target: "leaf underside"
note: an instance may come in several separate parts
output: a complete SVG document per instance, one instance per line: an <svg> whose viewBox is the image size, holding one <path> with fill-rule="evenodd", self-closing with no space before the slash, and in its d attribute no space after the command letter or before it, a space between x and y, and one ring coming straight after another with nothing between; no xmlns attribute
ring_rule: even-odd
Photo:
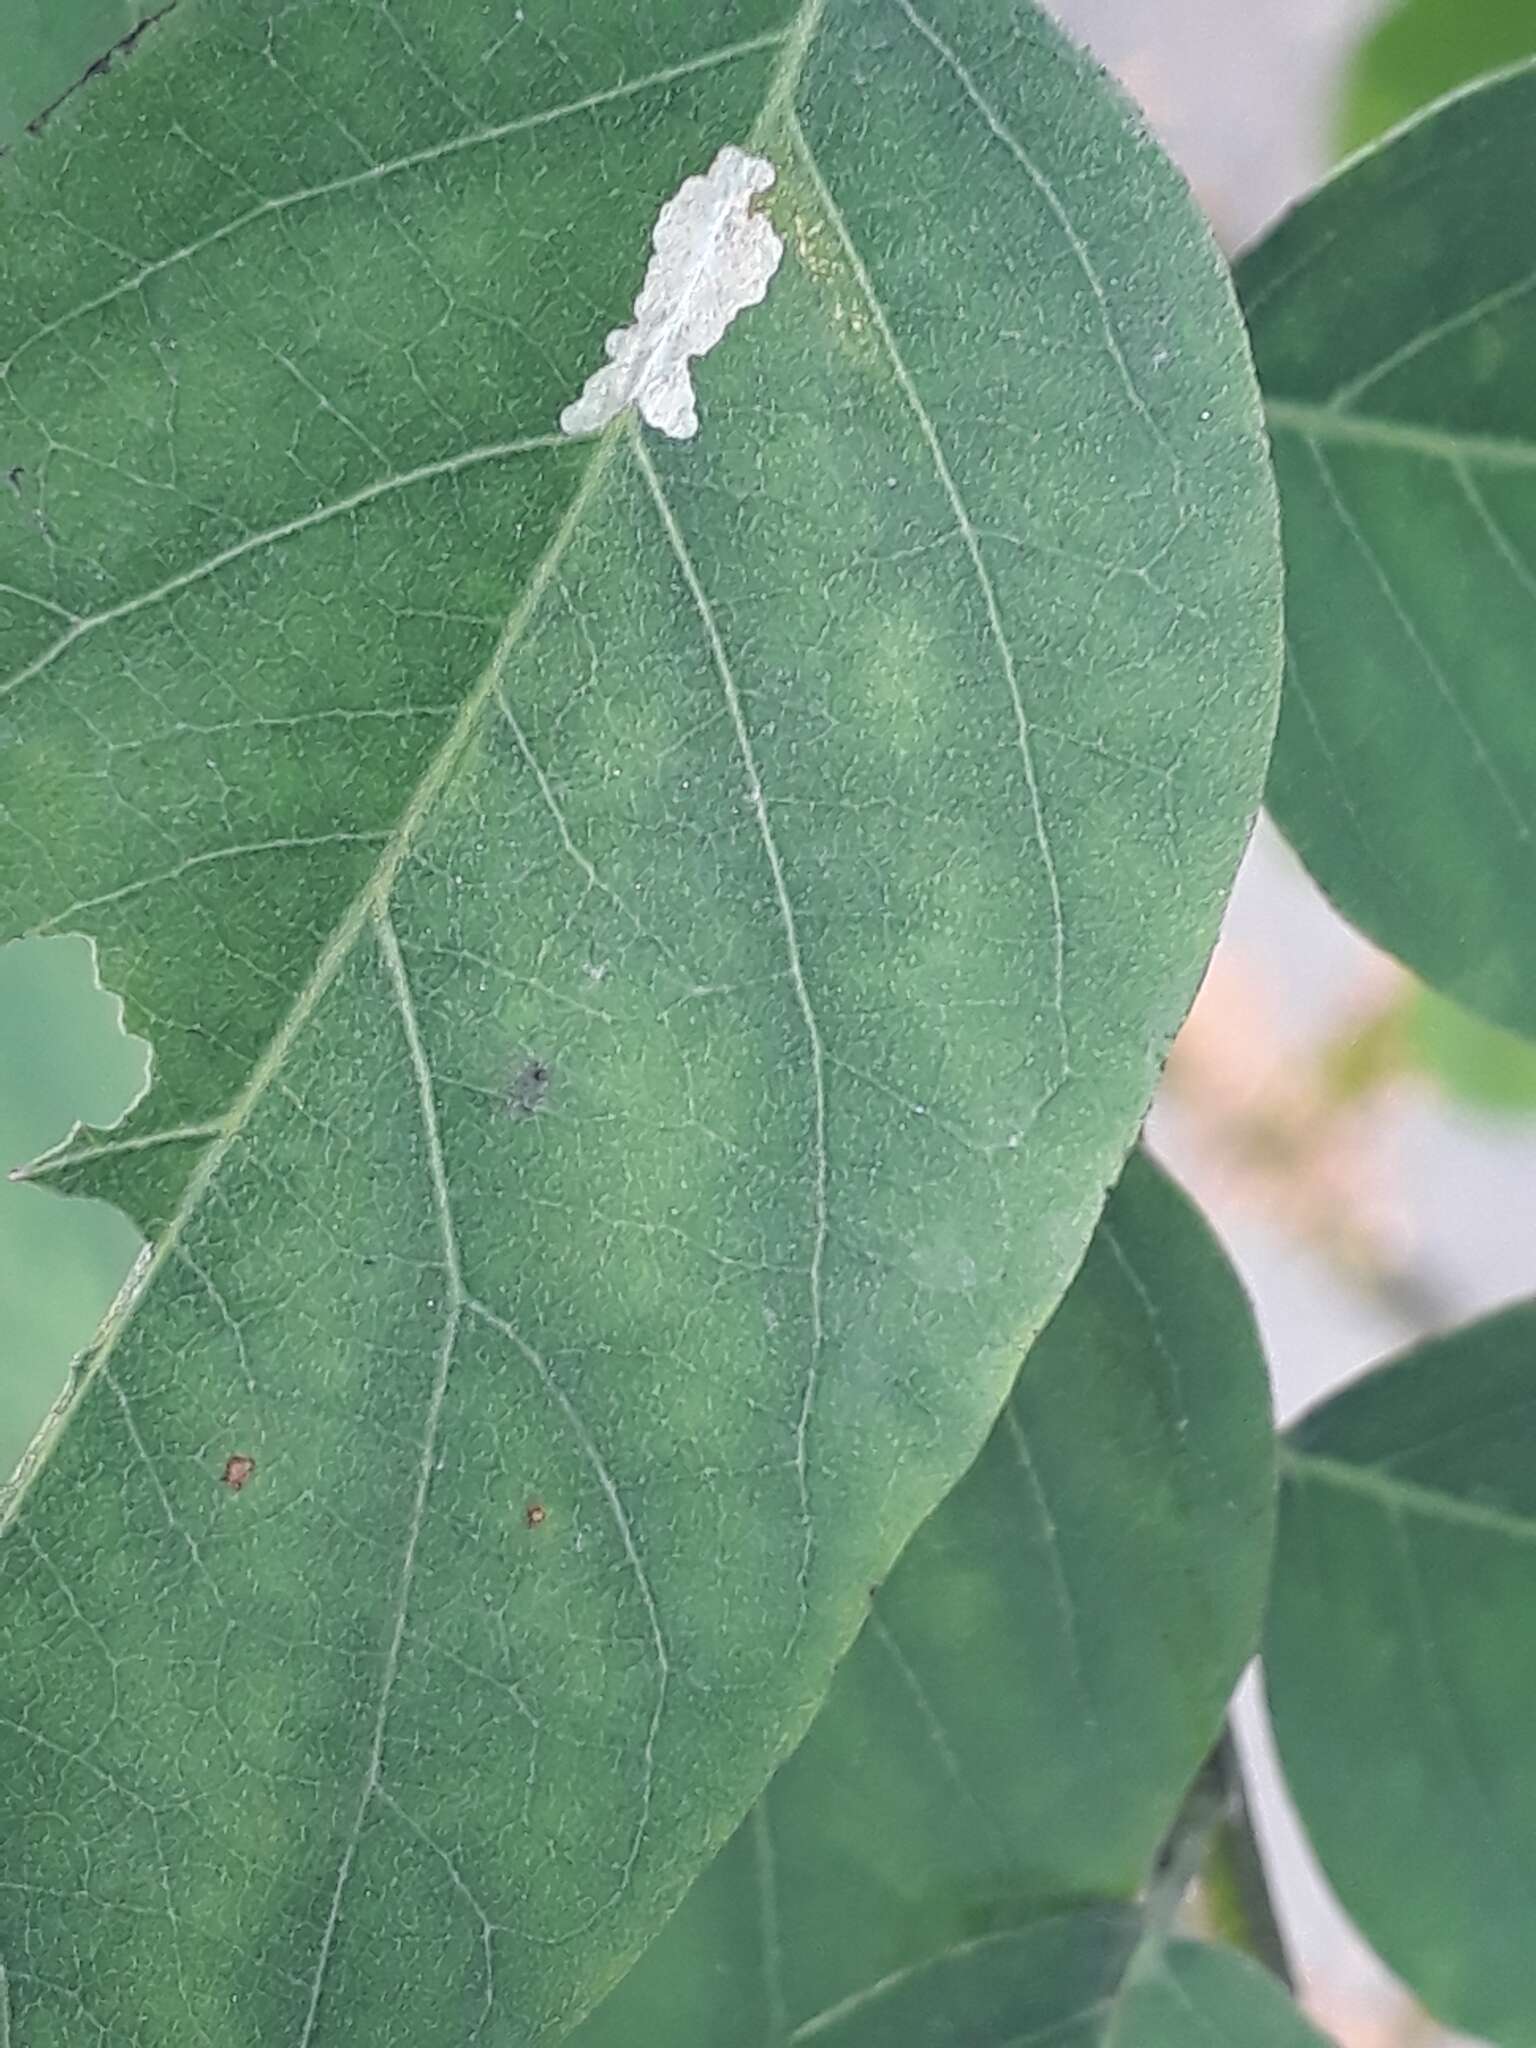
<svg viewBox="0 0 1536 2048"><path fill-rule="evenodd" d="M1024 5L572 3L500 24L443 4L197 7L186 0L124 66L8 165L0 296L0 429L15 485L0 510L0 712L6 743L0 931L84 929L157 1061L152 1089L114 1133L81 1132L40 1177L126 1207L155 1248L21 1479L5 1540L0 1826L18 1882L0 1901L12 2048L108 2035L122 2044L540 2041L595 2001L660 1921L804 1728L896 1550L970 1460L1080 1255L1208 950L1261 780L1274 698L1278 565L1252 382L1221 266L1176 179L1087 65ZM553 431L636 289L658 207L729 140L768 155L786 258L767 296L698 367L699 438L669 449L618 423L592 444Z"/></svg>

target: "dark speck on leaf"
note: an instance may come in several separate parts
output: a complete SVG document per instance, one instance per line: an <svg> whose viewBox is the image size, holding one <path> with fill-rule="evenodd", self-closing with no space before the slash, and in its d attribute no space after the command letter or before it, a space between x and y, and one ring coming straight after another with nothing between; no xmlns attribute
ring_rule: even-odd
<svg viewBox="0 0 1536 2048"><path fill-rule="evenodd" d="M540 1527L545 1521L547 1517L547 1511L541 1503L533 1502L526 1508L525 1519L527 1525L531 1530Z"/></svg>
<svg viewBox="0 0 1536 2048"><path fill-rule="evenodd" d="M239 1493L254 1474L255 1462L248 1455L234 1454L227 1459L222 1475L222 1482L231 1492Z"/></svg>
<svg viewBox="0 0 1536 2048"><path fill-rule="evenodd" d="M508 1093L508 1112L515 1117L532 1116L542 1107L547 1097L552 1079L552 1068L546 1061L535 1059L524 1063L514 1075Z"/></svg>

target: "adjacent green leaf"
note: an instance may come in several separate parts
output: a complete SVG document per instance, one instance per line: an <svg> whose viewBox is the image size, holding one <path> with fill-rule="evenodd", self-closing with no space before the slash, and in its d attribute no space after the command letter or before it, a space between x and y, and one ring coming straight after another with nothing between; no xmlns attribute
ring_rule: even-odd
<svg viewBox="0 0 1536 2048"><path fill-rule="evenodd" d="M1102 2048L1142 1930L1138 1914L1124 1907L1050 1920L1036 1927L980 1938L916 1969L900 1971L848 2003L825 2012L787 2038L794 2042L817 2042L825 2048L1018 2048L1018 2044L1043 2041L1055 2048Z"/></svg>
<svg viewBox="0 0 1536 2048"><path fill-rule="evenodd" d="M1536 1629L1536 1305L1524 1305L1431 1344L1353 1385L1298 1425L1287 1453L1279 1552L1266 1651L1269 1698L1289 1785L1335 1888L1370 1940L1442 2020L1510 2048L1536 2045L1536 1960L1529 1940L1536 1884Z"/></svg>
<svg viewBox="0 0 1536 2048"><path fill-rule="evenodd" d="M60 1136L82 1107L105 1119L123 1108L143 1082L142 1050L116 1028L117 1005L93 986L88 948L79 940L59 939L0 949L0 1312L0 1483L8 1477L65 1381L69 1361L85 1346L128 1272L138 1241L128 1222L104 1207L54 1201L38 1189L12 1185L5 1170Z"/></svg>
<svg viewBox="0 0 1536 2048"><path fill-rule="evenodd" d="M1034 1350L978 1464L909 1545L806 1739L659 1940L575 2038L583 2048L678 2040L697 2048L776 2042L925 1956L1078 1901L1136 1896L1254 1646L1268 1578L1274 1484L1266 1370L1242 1289L1199 1218L1149 1164L1135 1159L1112 1198L1078 1279Z"/></svg>
<svg viewBox="0 0 1536 2048"><path fill-rule="evenodd" d="M1189 1943L1138 1948L1141 1926L1133 1910L1108 1908L1050 1920L1026 1929L979 1938L922 1967L897 1973L859 1998L817 2016L786 2039L825 2048L1049 2048L1322 2048L1322 2042L1267 1973L1233 1953Z"/></svg>
<svg viewBox="0 0 1536 2048"><path fill-rule="evenodd" d="M1414 990L1402 1015L1403 1040L1408 1059L1456 1100L1487 1113L1530 1113L1536 1110L1536 1046L1529 1039L1489 1024L1430 990Z"/></svg>
<svg viewBox="0 0 1536 2048"><path fill-rule="evenodd" d="M1339 127L1342 148L1350 150L1363 146L1442 95L1478 77L1536 53L1536 9L1530 0L1400 0L1364 39L1351 64L1345 82Z"/></svg>
<svg viewBox="0 0 1536 2048"><path fill-rule="evenodd" d="M440 0L283 8L184 5L9 168L0 316L4 446L22 474L0 513L7 778L0 911L14 926L85 927L156 1055L156 1086L117 1134L79 1136L48 1177L118 1198L157 1241L142 1287L81 1371L71 1425L34 1458L4 1550L0 1933L16 2048L107 2032L115 2041L448 2044L541 2041L604 1991L731 1830L811 1716L882 1572L982 1444L1024 1351L1073 1272L1200 970L1260 786L1273 697L1279 574L1254 390L1222 267L1178 180L1095 72L1027 6L978 0L561 0L500 18ZM634 300L658 207L728 141L770 157L783 268L698 370L702 431L689 443L552 433Z"/></svg>
<svg viewBox="0 0 1536 2048"><path fill-rule="evenodd" d="M1536 889L1531 888L1536 825L1536 722L1530 715L1536 612L1536 206L1536 70L1527 69L1451 102L1349 166L1279 226L1239 270L1273 434L1285 534L1290 661L1268 803L1322 887L1368 934L1453 998L1508 1027L1536 1033Z"/></svg>
<svg viewBox="0 0 1536 2048"><path fill-rule="evenodd" d="M16 144L27 127L54 109L79 85L100 73L125 44L131 47L153 17L166 10L164 0L7 0L4 20L0 25L0 151Z"/></svg>
<svg viewBox="0 0 1536 2048"><path fill-rule="evenodd" d="M1323 2037L1307 2024L1275 1979L1258 1966L1232 1951L1179 1941L1134 1969L1117 2013L1103 2037L1104 2048L1323 2048Z"/></svg>

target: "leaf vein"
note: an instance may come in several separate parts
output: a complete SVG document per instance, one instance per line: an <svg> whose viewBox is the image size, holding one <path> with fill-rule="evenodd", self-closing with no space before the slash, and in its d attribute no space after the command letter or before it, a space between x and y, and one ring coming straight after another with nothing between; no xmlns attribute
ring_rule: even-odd
<svg viewBox="0 0 1536 2048"><path fill-rule="evenodd" d="M211 849L189 856L171 868L93 897L76 901L36 927L32 937L53 933L85 913L126 901L169 884L202 867L271 853L312 850L335 845L377 846L386 844L392 835L384 831L364 833L342 831L305 836L293 836Z"/></svg>
<svg viewBox="0 0 1536 2048"><path fill-rule="evenodd" d="M1094 300L1102 328L1105 345L1129 403L1167 458L1174 478L1182 484L1182 467L1133 375L1111 311L1106 286L1095 265L1090 250L1056 188L989 101L957 53L908 0L894 2L948 68L995 137L1009 151L1047 207L1066 240L1076 264Z"/></svg>
<svg viewBox="0 0 1536 2048"><path fill-rule="evenodd" d="M381 1789L390 1704L401 1665L418 1549L437 1461L438 1438L465 1301L456 1235L449 1206L435 1093L406 969L387 909L381 906L373 915L379 950L398 1010L415 1083L427 1154L433 1206L441 1235L447 1290L446 1314L425 1419L422 1448L393 1608L392 1623L362 1787L342 1852L316 1960L299 2048L308 2048L313 2039L345 1897L368 1812Z"/></svg>
<svg viewBox="0 0 1536 2048"><path fill-rule="evenodd" d="M1028 1437L1014 1405L1016 1396L1011 1396L1001 1413L1017 1458L1035 1502L1044 1538L1054 1601L1060 1617L1067 1645L1070 1681L1081 1702L1085 1727L1092 1729L1098 1725L1098 1713L1087 1680L1079 1618L1062 1555L1060 1529L1029 1446Z"/></svg>
<svg viewBox="0 0 1536 2048"><path fill-rule="evenodd" d="M616 445L617 427L596 442L581 481L517 603L513 606L491 658L425 771L377 865L318 954L314 968L230 1108L217 1140L202 1156L161 1236L145 1254L114 1304L86 1366L50 1419L47 1436L10 1487L0 1491L0 1533L10 1526L47 1459L45 1455L108 1360L163 1262L171 1255L258 1104L280 1073L294 1042L348 959L374 907L387 902L395 878L425 818L471 741L484 710L598 488Z"/></svg>
<svg viewBox="0 0 1536 2048"><path fill-rule="evenodd" d="M1337 389L1329 399L1330 408L1342 410L1393 373L1451 336L1529 295L1536 286L1536 270L1530 274L1476 300L1453 315L1433 324L1383 357L1367 370Z"/></svg>
<svg viewBox="0 0 1536 2048"><path fill-rule="evenodd" d="M758 1898L762 1972L767 2016L764 2048L779 2048L789 2027L784 1985L782 1929L779 1910L777 1861L768 1811L771 1783L764 1790L750 1814Z"/></svg>
<svg viewBox="0 0 1536 2048"><path fill-rule="evenodd" d="M891 365L893 376L915 419L957 523L983 602L989 630L1008 690L1030 806L1036 848L1044 870L1052 913L1052 997L1060 1047L1059 1085L1071 1068L1071 1038L1066 1009L1066 936L1063 891L1045 816L1043 798L1016 662L1008 640L995 587L974 522L961 495L937 431L906 364L868 272L798 121L791 119L795 144L858 282Z"/></svg>
<svg viewBox="0 0 1536 2048"><path fill-rule="evenodd" d="M1502 561L1516 579L1527 596L1536 601L1536 573L1516 548L1503 522L1498 518L1464 459L1453 459L1450 464L1453 476Z"/></svg>
<svg viewBox="0 0 1536 2048"><path fill-rule="evenodd" d="M1470 434L1459 429L1434 428L1418 422L1333 409L1331 405L1265 394L1265 414L1271 433L1291 433L1304 440L1378 448L1440 461L1463 460L1481 468L1536 469L1536 443L1511 436Z"/></svg>
<svg viewBox="0 0 1536 2048"><path fill-rule="evenodd" d="M1 700L52 666L69 648L91 633L156 606L239 561L416 485L529 452L569 448L569 439L560 435L545 435L489 444L374 481L343 497L238 541L146 592L80 619L0 685Z"/></svg>
<svg viewBox="0 0 1536 2048"><path fill-rule="evenodd" d="M264 218L285 213L315 200L379 182L388 177L547 126L783 44L789 32L777 30L733 44L647 75L604 88L570 102L447 139L382 163L369 163L358 172L262 200L216 230L142 265L133 275L32 332L0 366L0 382L7 382L16 363L32 348L82 318L107 307L167 271L225 241Z"/></svg>
<svg viewBox="0 0 1536 2048"><path fill-rule="evenodd" d="M795 1469L804 1531L799 1583L803 1627L814 1546L814 1524L810 1495L808 1439L821 1374L824 1345L824 1266L829 1227L828 1115L825 1042L808 987L796 917L743 704L719 625L659 476L637 432L631 430L632 445L700 622L723 690L747 782L747 793L770 872L784 937L790 980L808 1044L812 1084L813 1152L812 1245L809 1269L811 1352L804 1378L794 1437Z"/></svg>
<svg viewBox="0 0 1536 2048"><path fill-rule="evenodd" d="M1449 678L1405 606L1401 596L1364 529L1345 502L1322 447L1310 439L1307 444L1329 502L1344 531L1364 559L1405 638L1414 649L1437 691L1469 743L1471 754L1514 828L1514 837L1523 848L1531 842L1531 827L1462 702L1451 689Z"/></svg>
<svg viewBox="0 0 1536 2048"><path fill-rule="evenodd" d="M1536 1518L1526 1519L1507 1509L1468 1500L1372 1466L1361 1465L1309 1450L1284 1444L1280 1453L1282 1470L1301 1483L1311 1481L1359 1494L1389 1512L1396 1510L1481 1530L1520 1543L1536 1543Z"/></svg>
<svg viewBox="0 0 1536 2048"><path fill-rule="evenodd" d="M26 1165L13 1169L9 1177L14 1181L34 1180L81 1165L91 1164L105 1158L151 1150L170 1144L209 1141L222 1135L226 1126L220 1122L176 1127L136 1136L82 1145L67 1140L61 1148L43 1154Z"/></svg>
<svg viewBox="0 0 1536 2048"><path fill-rule="evenodd" d="M528 1364L561 1411L603 1495L647 1617L656 1667L656 1693L642 1751L642 1784L636 1822L617 1883L609 1899L596 1907L581 1927L570 1931L569 1939L592 1925L621 1898L628 1886L649 1829L655 1777L655 1749L666 1711L672 1668L671 1656L661 1619L660 1606L617 1483L590 1429L547 1361L506 1320L474 1296L466 1298L465 1308L502 1336Z"/></svg>

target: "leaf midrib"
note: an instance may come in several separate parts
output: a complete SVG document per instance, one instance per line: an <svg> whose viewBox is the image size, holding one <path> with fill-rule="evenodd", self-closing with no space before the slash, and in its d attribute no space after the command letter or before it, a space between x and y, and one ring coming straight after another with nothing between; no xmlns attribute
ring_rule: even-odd
<svg viewBox="0 0 1536 2048"><path fill-rule="evenodd" d="M256 1107L283 1066L293 1045L370 923L387 907L396 879L421 828L460 763L547 588L579 530L630 424L627 411L600 434L575 492L504 625L490 657L410 797L381 856L317 956L310 975L222 1119L212 1126L219 1133L199 1160L159 1238L114 1303L82 1370L45 1422L43 1431L10 1486L0 1488L0 1535L11 1526L78 1406L107 1364L166 1260L170 1257ZM804 0L791 24L772 38L783 50L750 138L755 144L792 103L823 17L828 0Z"/></svg>
<svg viewBox="0 0 1536 2048"><path fill-rule="evenodd" d="M1263 407L1271 430L1290 433L1307 440L1378 448L1442 461L1521 471L1536 470L1536 441L1434 428L1409 421L1348 410L1336 398L1324 401L1291 399L1266 391Z"/></svg>
<svg viewBox="0 0 1536 2048"><path fill-rule="evenodd" d="M1524 1519L1510 1511L1469 1501L1378 1468L1283 1444L1280 1455L1282 1473L1294 1480L1310 1480L1372 1500L1390 1514L1412 1513L1424 1518L1478 1528L1524 1544L1536 1543L1536 1519Z"/></svg>

